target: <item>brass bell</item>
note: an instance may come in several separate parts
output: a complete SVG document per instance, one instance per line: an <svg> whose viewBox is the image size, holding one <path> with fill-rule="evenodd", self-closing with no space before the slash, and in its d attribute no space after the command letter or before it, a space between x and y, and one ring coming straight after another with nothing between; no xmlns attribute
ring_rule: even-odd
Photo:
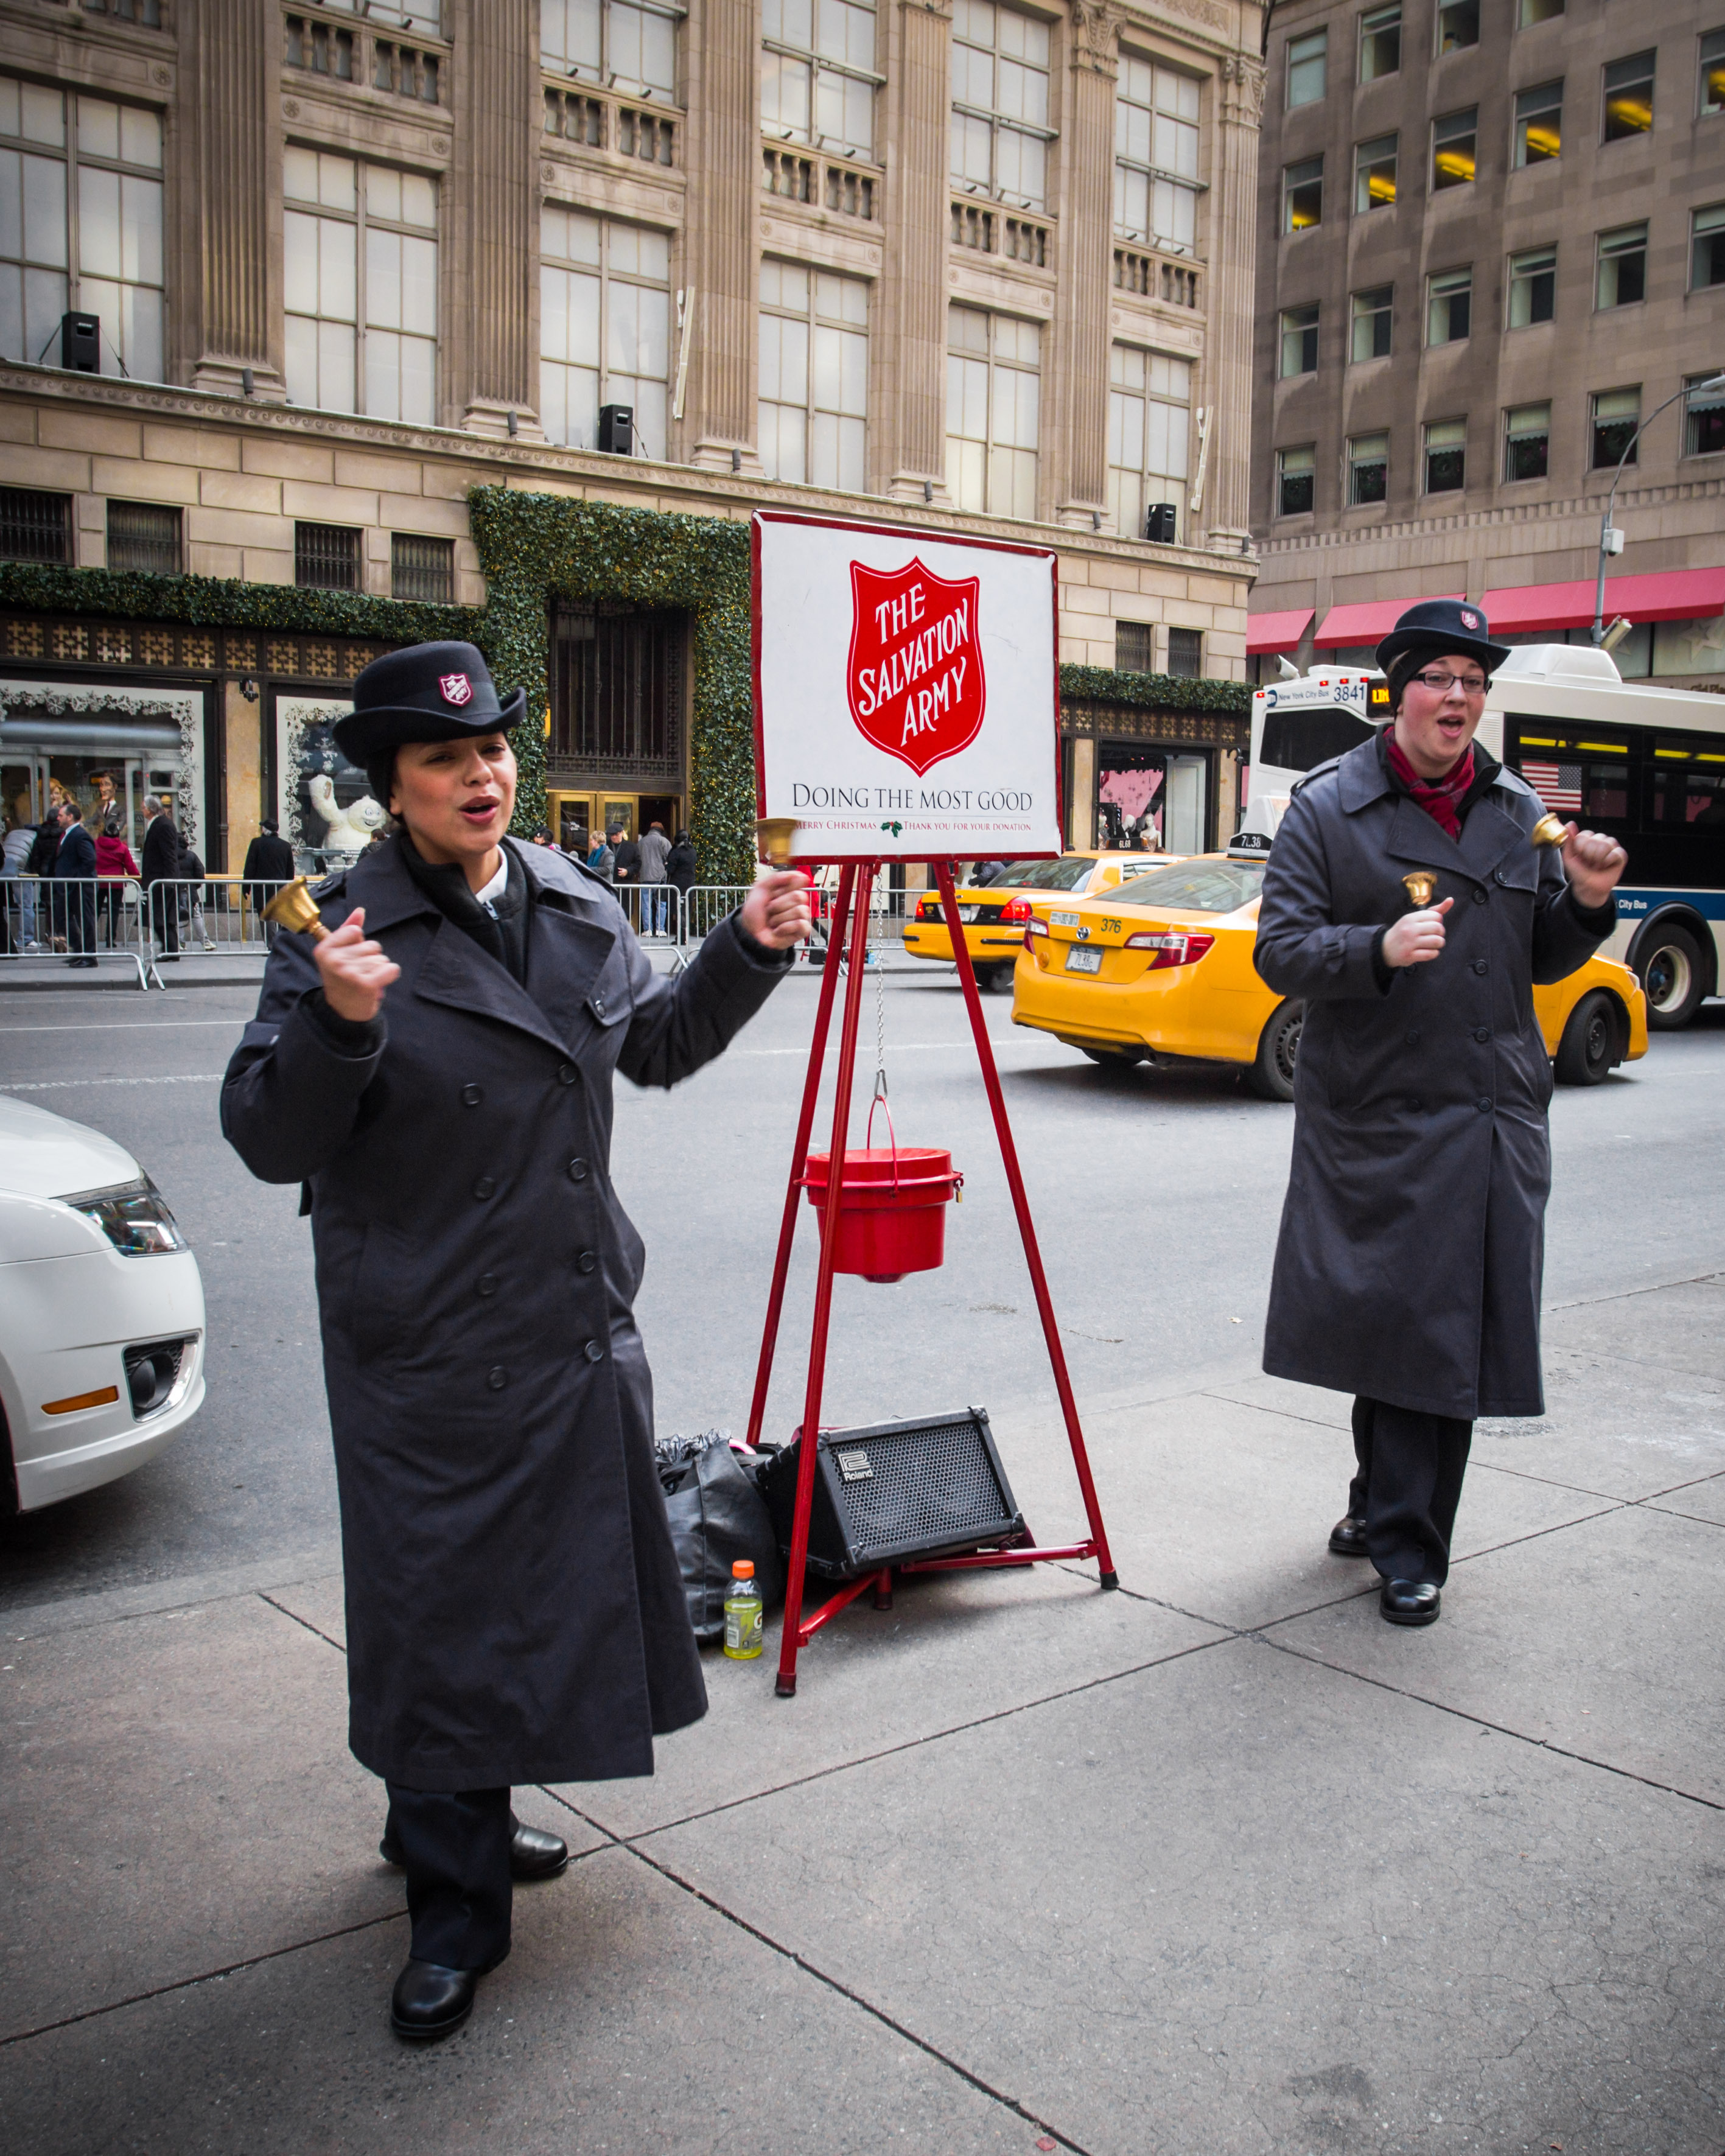
<svg viewBox="0 0 1725 2156"><path fill-rule="evenodd" d="M1553 814L1548 813L1541 817L1532 829L1529 836L1534 846L1543 848L1561 846L1567 835L1567 825Z"/></svg>
<svg viewBox="0 0 1725 2156"><path fill-rule="evenodd" d="M1417 909L1423 909L1430 906L1435 891L1437 879L1435 872L1421 869L1409 873L1401 879L1412 904Z"/></svg>
<svg viewBox="0 0 1725 2156"><path fill-rule="evenodd" d="M311 895L307 879L300 875L285 886L262 909L262 918L279 927L311 936L314 941L326 937L331 933L322 922L317 905Z"/></svg>
<svg viewBox="0 0 1725 2156"><path fill-rule="evenodd" d="M793 842L799 827L795 819L788 818L768 818L757 820L755 826L758 852L762 860L774 869L783 870L789 865L794 849Z"/></svg>

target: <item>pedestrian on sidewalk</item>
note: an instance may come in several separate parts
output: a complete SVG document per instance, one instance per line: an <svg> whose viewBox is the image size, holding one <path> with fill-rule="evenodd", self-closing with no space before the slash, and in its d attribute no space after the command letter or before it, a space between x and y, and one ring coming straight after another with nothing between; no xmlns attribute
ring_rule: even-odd
<svg viewBox="0 0 1725 2156"><path fill-rule="evenodd" d="M645 910L643 932L661 936L665 932L668 909L666 863L672 850L661 822L654 820L639 842L640 880L647 892L642 902Z"/></svg>
<svg viewBox="0 0 1725 2156"><path fill-rule="evenodd" d="M217 943L208 936L204 906L207 871L201 858L188 842L184 846L181 855L180 873L193 944L208 952L216 952Z"/></svg>
<svg viewBox="0 0 1725 2156"><path fill-rule="evenodd" d="M249 841L242 870L242 907L249 907L260 918L266 906L296 873L292 847L280 837L278 823L274 819L261 819L258 834ZM273 948L277 931L273 921L263 923L266 947Z"/></svg>
<svg viewBox="0 0 1725 2156"><path fill-rule="evenodd" d="M75 800L67 799L57 812L62 831L52 870L57 884L64 883L65 889L54 894L55 925L64 932L69 953L64 963L72 969L96 968L96 891L97 858L93 835L85 826L82 810Z"/></svg>
<svg viewBox="0 0 1725 2156"><path fill-rule="evenodd" d="M612 880L614 874L614 855L613 844L608 841L606 835L602 832L595 835L592 846L586 856L584 865L608 882Z"/></svg>
<svg viewBox="0 0 1725 2156"><path fill-rule="evenodd" d="M666 880L685 897L696 881L698 871L697 860L689 829L679 829L666 861Z"/></svg>
<svg viewBox="0 0 1725 2156"><path fill-rule="evenodd" d="M809 925L805 880L792 873L763 879L675 982L655 973L606 884L557 852L506 838L517 776L506 730L521 718L523 691L501 701L477 649L447 642L395 651L364 669L335 737L395 820L391 836L318 890L328 938L284 933L270 958L257 1014L229 1065L221 1096L223 1132L260 1179L303 1184L311 1224L345 1553L351 1748L388 1789L384 1856L405 1866L413 1943L393 1994L393 2026L404 2037L439 2037L466 2019L479 1979L510 1950L511 1880L552 1877L567 1863L564 1843L516 1822L511 1785L650 1774L654 1739L701 1716L706 1693L653 1454L650 1376L632 1308L645 1253L612 1188L613 1075L668 1086L721 1052L784 974Z"/></svg>
<svg viewBox="0 0 1725 2156"><path fill-rule="evenodd" d="M38 826L23 871L33 880L37 906L36 947L66 948L64 919L57 917L56 906L63 916L65 893L54 894L51 883L63 829L60 815L63 798L54 799L45 819Z"/></svg>
<svg viewBox="0 0 1725 2156"><path fill-rule="evenodd" d="M1561 850L1531 843L1544 804L1475 741L1490 674L1508 656L1476 607L1445 598L1410 607L1377 649L1394 716L1389 728L1300 780L1276 836L1264 880L1255 963L1269 987L1306 1005L1295 1083L1295 1141L1266 1323L1264 1367L1270 1373L1353 1394L1357 1473L1329 1546L1339 1556L1368 1556L1383 1579L1379 1608L1389 1622L1420 1626L1436 1620L1475 1418L1543 1413L1539 1327L1552 1075L1531 990L1575 971L1611 931L1625 854L1615 840L1568 826Z"/></svg>
<svg viewBox="0 0 1725 2156"><path fill-rule="evenodd" d="M150 925L150 934L157 957L177 963L180 956L179 910L176 880L179 875L182 841L162 799L153 794L144 797L143 808L146 820L141 847L141 876Z"/></svg>
<svg viewBox="0 0 1725 2156"><path fill-rule="evenodd" d="M105 808L103 827L94 840L97 873L102 882L99 895L100 916L105 924L107 947L116 948L121 939L120 929L126 880L136 880L141 870L126 841L124 812L116 803Z"/></svg>
<svg viewBox="0 0 1725 2156"><path fill-rule="evenodd" d="M22 953L33 943L35 937L35 884L25 877L26 865L36 842L36 829L24 819L28 813L28 798L21 796L19 806L8 808L3 841L0 843L0 879L17 886L5 894L6 949Z"/></svg>

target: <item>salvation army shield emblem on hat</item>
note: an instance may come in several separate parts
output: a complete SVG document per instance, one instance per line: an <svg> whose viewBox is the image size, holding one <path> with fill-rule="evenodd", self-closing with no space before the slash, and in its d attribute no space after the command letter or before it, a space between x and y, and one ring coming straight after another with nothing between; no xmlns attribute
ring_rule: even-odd
<svg viewBox="0 0 1725 2156"><path fill-rule="evenodd" d="M860 732L872 743L923 777L935 764L961 752L976 737L984 717L986 691L978 626L978 578L948 579L936 576L915 557L903 567L886 572L852 562L853 622L845 682L850 712Z"/></svg>
<svg viewBox="0 0 1725 2156"><path fill-rule="evenodd" d="M450 673L439 677L439 690L445 701L456 707L465 706L471 701L474 692L470 679L465 673Z"/></svg>

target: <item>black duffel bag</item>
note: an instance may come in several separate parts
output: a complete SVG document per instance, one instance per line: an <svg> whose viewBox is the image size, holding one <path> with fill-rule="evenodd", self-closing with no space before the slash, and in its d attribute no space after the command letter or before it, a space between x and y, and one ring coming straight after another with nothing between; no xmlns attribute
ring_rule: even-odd
<svg viewBox="0 0 1725 2156"><path fill-rule="evenodd" d="M737 1559L753 1561L754 1580L768 1609L783 1596L783 1569L772 1518L748 1470L726 1441L709 1441L680 1460L664 1456L673 1447L686 1446L691 1440L672 1440L660 1445L660 1476L674 1545L678 1557L691 1625L698 1641L714 1642L724 1635L724 1603Z"/></svg>

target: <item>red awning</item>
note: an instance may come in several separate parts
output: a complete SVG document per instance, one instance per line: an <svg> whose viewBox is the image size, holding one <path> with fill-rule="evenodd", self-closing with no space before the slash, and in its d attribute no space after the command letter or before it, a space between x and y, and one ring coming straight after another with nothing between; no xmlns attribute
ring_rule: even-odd
<svg viewBox="0 0 1725 2156"><path fill-rule="evenodd" d="M1313 641L1317 649L1373 645L1392 629L1404 612L1420 601L1416 598L1406 597L1392 599L1333 606L1326 615ZM1466 595L1457 593L1442 596L1460 601Z"/></svg>
<svg viewBox="0 0 1725 2156"><path fill-rule="evenodd" d="M1290 653L1296 649L1316 609L1307 608L1249 616L1247 654L1250 655Z"/></svg>
<svg viewBox="0 0 1725 2156"><path fill-rule="evenodd" d="M1725 613L1725 567L1607 578L1604 617L1607 623L1620 614L1636 623L1707 618ZM1594 618L1596 584L1593 578L1486 593L1482 605L1494 633L1527 634L1545 631L1556 632L1590 624Z"/></svg>

